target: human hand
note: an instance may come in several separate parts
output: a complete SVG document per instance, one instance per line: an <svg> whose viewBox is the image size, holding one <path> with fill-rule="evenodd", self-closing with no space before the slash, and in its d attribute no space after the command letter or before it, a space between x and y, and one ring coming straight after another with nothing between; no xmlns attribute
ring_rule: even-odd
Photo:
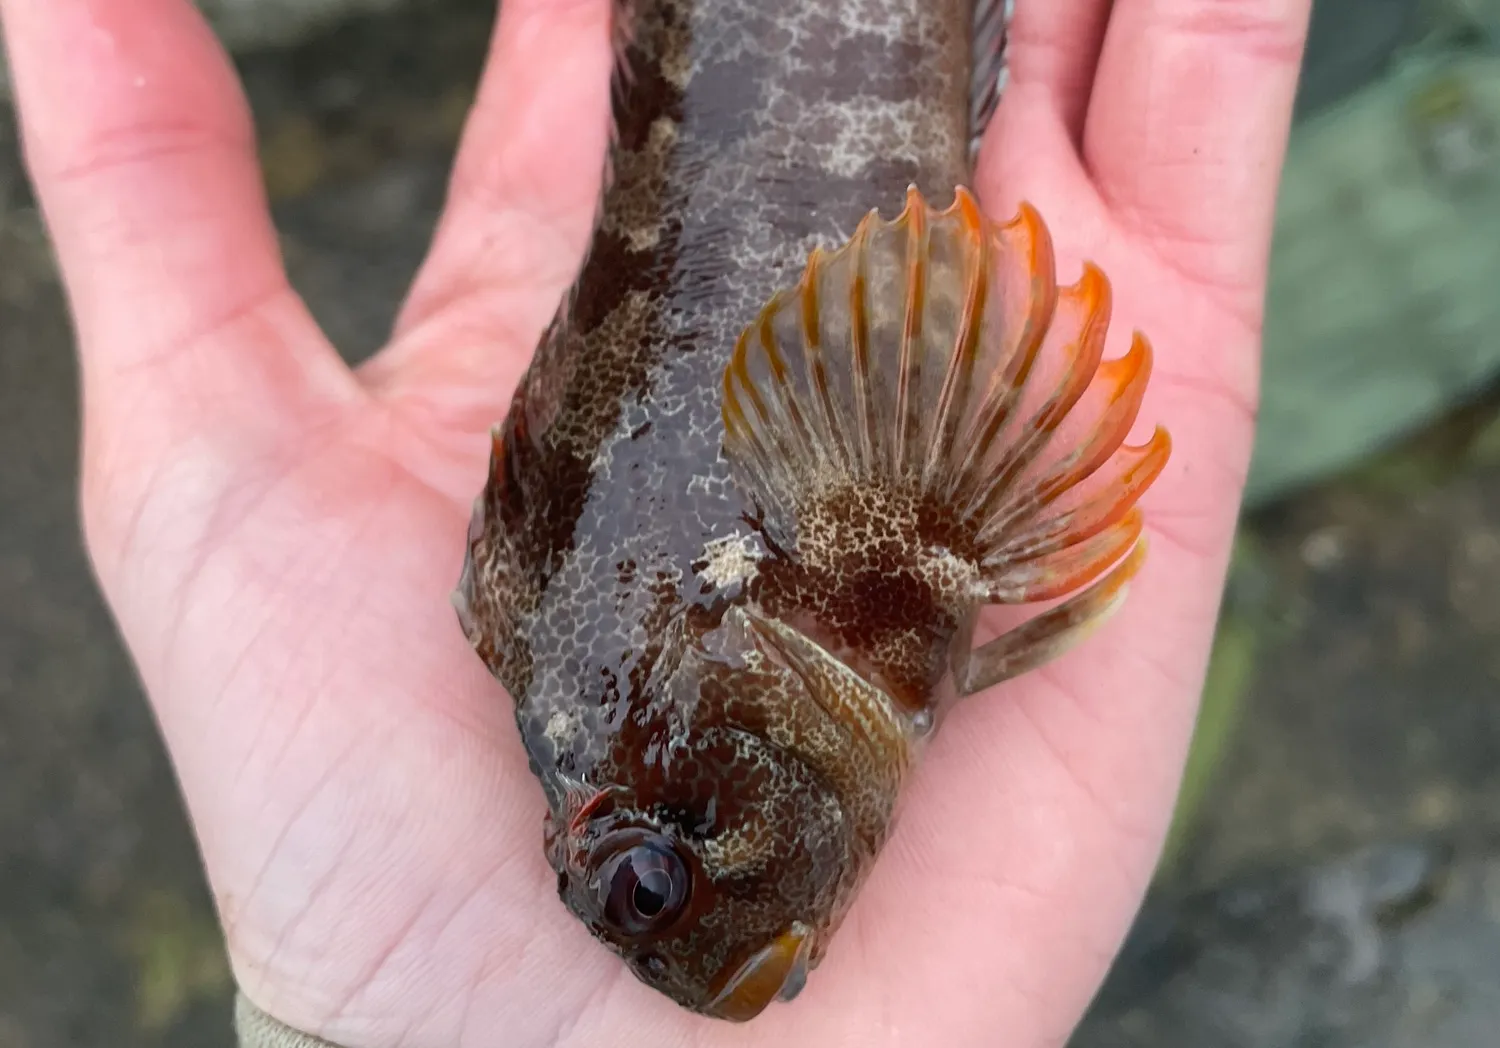
<svg viewBox="0 0 1500 1048"><path fill-rule="evenodd" d="M517 740L509 703L469 649L448 603L495 422L587 243L607 130L609 0L506 0L443 220L387 349L355 372L344 366L287 284L262 193L248 113L230 68L188 0L0 0L31 169L58 251L79 335L85 415L82 479L86 537L97 573L160 721L198 834L237 980L251 1000L286 1023L353 1048L378 1045L1007 1044L1025 1048L1064 1041L1110 962L1149 878L1169 818L1207 658L1251 443L1261 309L1273 207L1309 0L1020 0L1007 95L984 148L977 188L991 213L1007 218L1024 196L1052 227L1063 281L1086 256L1115 284L1114 355L1133 327L1152 337L1157 365L1141 418L1173 431L1173 460L1144 500L1153 553L1119 616L1070 656L955 708L908 788L903 819L825 962L799 999L738 1027L692 1016L640 984L561 907L541 847L542 798Z"/></svg>

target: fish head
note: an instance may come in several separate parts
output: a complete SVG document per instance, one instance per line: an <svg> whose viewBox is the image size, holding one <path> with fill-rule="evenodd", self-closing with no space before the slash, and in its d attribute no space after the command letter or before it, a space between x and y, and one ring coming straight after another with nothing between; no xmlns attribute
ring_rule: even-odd
<svg viewBox="0 0 1500 1048"><path fill-rule="evenodd" d="M797 747L797 728L787 725L786 707L818 711L805 678L785 666L688 658L677 671L670 686L692 691L693 723L667 746L645 747L619 771L620 783L576 787L548 819L548 849L563 903L594 935L621 956L639 979L692 1011L731 1021L749 1021L775 1000L790 1000L799 993L846 909L867 859L843 795Z"/></svg>

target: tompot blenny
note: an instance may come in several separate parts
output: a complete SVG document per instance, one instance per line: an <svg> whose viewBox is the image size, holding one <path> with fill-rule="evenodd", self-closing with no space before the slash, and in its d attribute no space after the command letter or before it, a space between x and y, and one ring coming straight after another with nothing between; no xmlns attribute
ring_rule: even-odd
<svg viewBox="0 0 1500 1048"><path fill-rule="evenodd" d="M1164 429L1140 447L1125 445L1149 377L1150 347L1140 335L1123 358L1101 360L1111 298L1105 275L1088 265L1076 285L1057 286L1048 229L1029 206L1003 224L984 216L966 189L973 146L1001 91L1008 10L999 0L640 0L616 6L620 62L607 181L589 254L495 433L489 481L476 503L456 604L466 636L513 698L520 732L549 804L544 841L563 902L645 982L694 1012L741 1021L796 993L823 955L889 833L901 785L947 704L1049 660L1117 607L1145 552L1138 501L1170 454ZM978 649L971 634L979 608L1066 599ZM900 217L884 222L870 206L901 204ZM922 192L953 200L937 210Z"/></svg>

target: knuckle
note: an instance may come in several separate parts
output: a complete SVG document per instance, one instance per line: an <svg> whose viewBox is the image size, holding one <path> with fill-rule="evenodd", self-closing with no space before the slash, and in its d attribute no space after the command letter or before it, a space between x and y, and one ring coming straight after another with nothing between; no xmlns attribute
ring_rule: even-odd
<svg viewBox="0 0 1500 1048"><path fill-rule="evenodd" d="M226 153L254 153L254 140L247 121L213 122L176 115L93 129L66 146L45 173L49 181L62 185L94 181L109 174L134 167L149 166L207 154Z"/></svg>
<svg viewBox="0 0 1500 1048"><path fill-rule="evenodd" d="M1215 0L1205 3L1200 0L1166 0L1163 21L1170 31L1216 45L1229 47L1238 53L1279 65L1297 65L1301 60L1309 4L1304 0Z"/></svg>

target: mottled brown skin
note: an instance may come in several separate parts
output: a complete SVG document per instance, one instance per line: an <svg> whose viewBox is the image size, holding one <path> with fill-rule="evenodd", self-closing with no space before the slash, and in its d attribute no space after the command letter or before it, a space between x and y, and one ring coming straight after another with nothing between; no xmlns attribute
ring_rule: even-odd
<svg viewBox="0 0 1500 1048"><path fill-rule="evenodd" d="M1150 375L1150 347L1139 337L1125 358L1100 364L1110 289L1097 269L1059 289L1046 225L1028 206L1003 226L985 218L962 184L975 133L995 102L1007 4L958 0L650 0L632 18L617 115L619 138L591 252L496 433L489 481L476 506L456 603L467 637L514 698L521 736L549 803L544 839L563 902L644 981L691 1010L739 1021L797 993L826 950L889 833L902 782L943 701L1024 673L1076 643L1118 604L1144 557L1139 499L1170 453L1164 430L1140 447L1124 446ZM979 606L1064 601L976 649L970 642ZM893 222L868 215L905 199ZM913 186L953 205L933 209ZM1072 435L1047 452L1065 420Z"/></svg>
<svg viewBox="0 0 1500 1048"><path fill-rule="evenodd" d="M722 378L739 334L777 290L795 283L812 247L840 245L870 207L898 208L910 183L945 201L968 174L972 0L654 0L637 4L617 107L618 141L596 235L576 285L541 345L496 438L491 479L476 507L458 605L466 633L515 701L521 735L549 802L547 846L564 902L642 978L688 1008L743 1020L768 1003L768 990L725 986L754 954L790 931L792 947L811 929L803 959L766 965L789 997L800 987L801 966L818 961L886 835L913 741L931 726L929 706L957 620L913 562L913 518L850 489L826 501L827 523L798 530L806 549L787 550L723 455ZM626 847L653 841L680 859L685 898L663 925L632 931L611 918L595 880Z"/></svg>

